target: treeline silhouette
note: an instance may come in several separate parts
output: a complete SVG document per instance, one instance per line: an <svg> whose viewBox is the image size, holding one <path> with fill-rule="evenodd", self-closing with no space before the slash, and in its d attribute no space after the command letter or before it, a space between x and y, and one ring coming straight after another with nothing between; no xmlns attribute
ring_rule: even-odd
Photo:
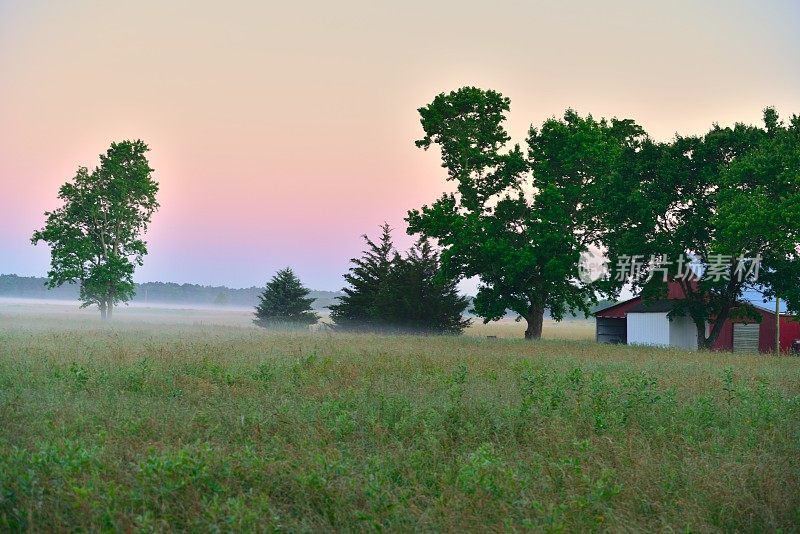
<svg viewBox="0 0 800 534"><path fill-rule="evenodd" d="M259 294L263 291L263 287L233 288L222 286L207 286L195 284L182 284L167 282L148 282L135 285L135 294L131 301L141 303L168 304L185 304L209 306L254 307L259 303ZM79 284L67 284L51 289L46 288L47 279L43 277L29 277L3 273L0 277L0 297L14 298L61 300L79 300ZM322 310L336 302L336 298L343 294L339 292L311 290L308 297L315 299L312 306L315 310Z"/></svg>

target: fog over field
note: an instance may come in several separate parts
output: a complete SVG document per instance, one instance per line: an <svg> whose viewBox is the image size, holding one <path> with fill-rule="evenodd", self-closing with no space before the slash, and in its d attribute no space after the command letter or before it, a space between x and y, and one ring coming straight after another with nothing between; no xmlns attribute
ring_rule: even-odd
<svg viewBox="0 0 800 534"><path fill-rule="evenodd" d="M165 325L205 324L253 328L253 309L248 307L187 304L144 303L135 301L117 308L113 327L123 327L130 325L161 327ZM30 328L39 329L80 325L87 326L103 326L95 307L81 309L79 301L11 298L0 297L0 320L15 319L18 325L27 320ZM577 318L558 322L546 320L544 339L561 339L588 340L594 338L594 320ZM523 326L512 318L508 318L487 324L476 318L464 334L470 336L495 336L501 338L519 338ZM322 323L330 323L325 311L321 310Z"/></svg>

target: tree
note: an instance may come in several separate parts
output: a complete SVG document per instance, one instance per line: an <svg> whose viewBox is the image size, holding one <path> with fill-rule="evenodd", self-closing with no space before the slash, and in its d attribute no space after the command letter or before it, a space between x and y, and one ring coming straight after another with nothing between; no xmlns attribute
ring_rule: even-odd
<svg viewBox="0 0 800 534"><path fill-rule="evenodd" d="M376 307L385 323L390 326L404 331L420 333L458 334L472 322L463 316L469 304L467 299L458 293L457 279L443 276L440 267L439 256L426 238L420 238L414 246L403 256L395 257L386 283L379 293Z"/></svg>
<svg viewBox="0 0 800 534"><path fill-rule="evenodd" d="M408 212L408 232L436 239L443 250L441 256L444 270L451 276L480 278L480 286L473 305L476 313L486 322L503 318L509 309L526 320L525 339L541 338L544 310L549 309L553 319L560 320L567 312L588 314L597 301L595 284L579 279L580 255L600 242L603 232L601 212L593 203L597 188L615 168L623 146L643 134L631 121L597 121L568 110L562 120L550 119L539 129L530 128L527 159L518 145L505 149L510 139L502 125L511 106L509 99L494 91L466 87L450 93L438 95L431 104L418 110L425 136L415 143L424 150L438 144L448 180L457 182L457 193L444 195L432 205Z"/></svg>
<svg viewBox="0 0 800 534"><path fill-rule="evenodd" d="M149 148L144 142L138 140L113 143L104 155L100 155L100 165L90 172L86 167L80 167L74 178L60 187L58 198L63 201L62 207L47 213L45 227L32 235L32 244L43 241L51 247L51 267L48 273L48 286L52 288L67 283L79 283L82 307L98 304L102 319L111 319L114 304L128 301L134 294L133 274L136 266L141 266L147 251L146 243L141 237L146 233L153 214L159 206L156 200L159 185L152 179L152 171L145 155Z"/></svg>
<svg viewBox="0 0 800 534"><path fill-rule="evenodd" d="M630 152L626 158L629 172L619 173L607 190L616 191L620 198L605 205L626 205L626 210L610 210L606 215L610 227L615 228L606 237L611 261L619 263L621 258L637 256L643 260L631 282L649 299L666 295L666 281L678 281L685 297L677 303L669 316L688 315L695 323L699 348L710 349L715 344L726 318L754 315L754 310L742 298L745 291L752 289L762 290L767 297L778 294L789 303L790 309L800 310L800 260L800 120L795 116L787 128L772 108L764 112L764 129L737 123L733 128L714 127L702 137L678 137L672 142L653 147L649 151Z"/></svg>
<svg viewBox="0 0 800 534"><path fill-rule="evenodd" d="M409 251L402 255L396 252L392 243L390 228L385 223L381 228L381 236L377 244L364 235L368 247L362 258L350 260L355 264L345 276L350 286L342 290L346 294L339 299L339 303L331 306L331 316L337 327L346 330L360 330L406 332L433 334L458 334L471 322L462 316L468 305L467 299L458 294L456 279L443 276L438 255L428 240L421 238Z"/></svg>
<svg viewBox="0 0 800 534"><path fill-rule="evenodd" d="M330 316L338 328L351 330L376 328L384 324L376 307L377 297L387 283L391 270L393 262L397 255L391 240L391 230L388 224L384 223L381 227L381 235L377 243L373 242L366 234L362 236L367 245L367 249L362 251L363 257L350 259L353 265L343 277L349 286L342 289L344 295L338 299L338 303L329 306Z"/></svg>
<svg viewBox="0 0 800 534"><path fill-rule="evenodd" d="M312 304L315 299L308 297L310 290L303 286L301 282L289 267L277 272L267 284L265 289L259 297L260 302L256 309L254 323L261 327L309 325L316 324L319 319L318 315L312 311Z"/></svg>

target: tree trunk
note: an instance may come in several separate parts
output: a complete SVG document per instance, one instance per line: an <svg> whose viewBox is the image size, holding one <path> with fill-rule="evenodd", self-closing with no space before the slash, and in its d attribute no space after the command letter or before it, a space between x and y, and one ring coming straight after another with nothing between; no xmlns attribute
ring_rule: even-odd
<svg viewBox="0 0 800 534"><path fill-rule="evenodd" d="M109 299L108 300L106 304L107 314L107 319L110 320L112 319L114 304L113 305L113 300Z"/></svg>
<svg viewBox="0 0 800 534"><path fill-rule="evenodd" d="M106 319L107 321L107 311L105 302L102 301L98 303L101 315L101 320L105 321Z"/></svg>
<svg viewBox="0 0 800 534"><path fill-rule="evenodd" d="M696 325L697 331L697 346L698 350L711 350L711 344L705 334L705 325L702 326Z"/></svg>
<svg viewBox="0 0 800 534"><path fill-rule="evenodd" d="M728 304L723 306L718 316L714 318L714 324L706 338L705 332L705 324L695 322L697 328L698 350L713 350L714 346L725 323L727 321L730 314L730 304Z"/></svg>
<svg viewBox="0 0 800 534"><path fill-rule="evenodd" d="M541 338L543 321L544 306L540 305L531 305L529 308L525 318L527 322L527 328L525 332L525 340L537 340Z"/></svg>

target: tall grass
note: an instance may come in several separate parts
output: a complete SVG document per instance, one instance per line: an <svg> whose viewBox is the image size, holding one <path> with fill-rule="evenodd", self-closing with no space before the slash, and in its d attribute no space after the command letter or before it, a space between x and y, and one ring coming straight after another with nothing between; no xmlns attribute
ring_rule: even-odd
<svg viewBox="0 0 800 534"><path fill-rule="evenodd" d="M105 328L90 320L68 323L5 316L0 324L0 530L226 530L476 530L797 531L800 520L800 363L797 359L698 353L598 345L585 341L547 340L535 343L506 339L312 334L272 334L249 328L201 325L158 326L136 323Z"/></svg>

